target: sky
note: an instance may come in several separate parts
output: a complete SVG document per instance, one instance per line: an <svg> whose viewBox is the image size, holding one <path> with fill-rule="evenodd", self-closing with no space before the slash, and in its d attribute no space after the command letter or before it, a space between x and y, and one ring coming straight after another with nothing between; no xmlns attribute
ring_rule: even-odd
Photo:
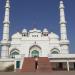
<svg viewBox="0 0 75 75"><path fill-rule="evenodd" d="M60 31L59 18L60 20L59 11L59 4L60 0L10 0L11 9L10 10L10 36L17 32L23 32L21 31L25 28L29 30L35 28L43 30L45 28L46 28L50 31L48 32L53 32L59 35L60 37ZM75 0L62 0L64 1L65 9L66 18L67 24L67 30L68 38L70 41L70 53L75 53ZM0 40L2 39L3 27L4 12L5 10L5 1L7 0L0 0Z"/></svg>

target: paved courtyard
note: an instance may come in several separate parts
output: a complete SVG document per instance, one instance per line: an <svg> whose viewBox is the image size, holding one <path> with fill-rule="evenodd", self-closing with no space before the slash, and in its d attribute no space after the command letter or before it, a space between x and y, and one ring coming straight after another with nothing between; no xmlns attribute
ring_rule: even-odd
<svg viewBox="0 0 75 75"><path fill-rule="evenodd" d="M31 72L25 73L13 72L0 72L0 75L75 75L75 71L68 72L64 71L57 71L55 72L44 73L34 72L35 73Z"/></svg>

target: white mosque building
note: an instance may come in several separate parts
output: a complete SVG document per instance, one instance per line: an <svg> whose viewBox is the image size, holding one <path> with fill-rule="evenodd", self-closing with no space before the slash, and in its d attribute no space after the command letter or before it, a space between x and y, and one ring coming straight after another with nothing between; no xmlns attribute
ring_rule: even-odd
<svg viewBox="0 0 75 75"><path fill-rule="evenodd" d="M14 72L17 69L21 70L24 66L24 62L28 61L27 60L27 58L29 59L31 58L32 60L31 61L36 58L37 60L38 62L40 58L43 60L45 58L47 58L49 62L50 63L52 64L51 67L53 69L59 70L59 68L62 68L62 70L68 70L66 71L75 70L75 54L69 54L69 47L70 41L68 40L67 33L68 35L67 30L66 26L67 28L67 23L65 18L64 5L63 1L60 1L60 7L59 5L60 15L60 35L59 37L56 33L52 32L49 32L46 27L45 29L44 27L43 31L36 29L38 28L33 28L33 29L28 31L27 29L23 29L21 33L19 32L14 33L10 38L9 35L10 30L9 32L10 28L9 30L10 24L10 4L9 0L6 0L5 13L3 24L3 39L2 39L0 44L1 48L1 52L0 65L0 70L3 70L12 65L14 65ZM39 69L39 64L41 63L37 62L37 64L35 64L36 68L37 70L38 68ZM29 61L30 65L31 64L30 59ZM11 40L8 39L11 38ZM26 57L26 61L25 59ZM37 65L38 67L37 69L37 67ZM34 68L35 70L35 67Z"/></svg>

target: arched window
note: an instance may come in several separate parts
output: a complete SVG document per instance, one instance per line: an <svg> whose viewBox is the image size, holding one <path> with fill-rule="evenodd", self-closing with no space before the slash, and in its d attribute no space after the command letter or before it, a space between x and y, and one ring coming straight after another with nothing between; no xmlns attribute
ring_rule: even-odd
<svg viewBox="0 0 75 75"><path fill-rule="evenodd" d="M39 51L35 50L33 50L31 54L32 54L32 57L39 57Z"/></svg>
<svg viewBox="0 0 75 75"><path fill-rule="evenodd" d="M15 58L15 55L19 55L19 51L17 50L12 50L10 53L11 58Z"/></svg>
<svg viewBox="0 0 75 75"><path fill-rule="evenodd" d="M57 51L53 51L52 54L58 54L58 52Z"/></svg>
<svg viewBox="0 0 75 75"><path fill-rule="evenodd" d="M51 54L59 54L59 50L55 48L51 50Z"/></svg>

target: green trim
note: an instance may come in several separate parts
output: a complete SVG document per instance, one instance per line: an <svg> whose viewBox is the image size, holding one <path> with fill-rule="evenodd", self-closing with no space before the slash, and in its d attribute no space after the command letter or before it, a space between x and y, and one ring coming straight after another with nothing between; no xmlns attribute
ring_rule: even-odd
<svg viewBox="0 0 75 75"><path fill-rule="evenodd" d="M39 51L35 50L34 49L31 53L32 57L39 57Z"/></svg>
<svg viewBox="0 0 75 75"><path fill-rule="evenodd" d="M16 68L20 68L20 61L16 61Z"/></svg>

